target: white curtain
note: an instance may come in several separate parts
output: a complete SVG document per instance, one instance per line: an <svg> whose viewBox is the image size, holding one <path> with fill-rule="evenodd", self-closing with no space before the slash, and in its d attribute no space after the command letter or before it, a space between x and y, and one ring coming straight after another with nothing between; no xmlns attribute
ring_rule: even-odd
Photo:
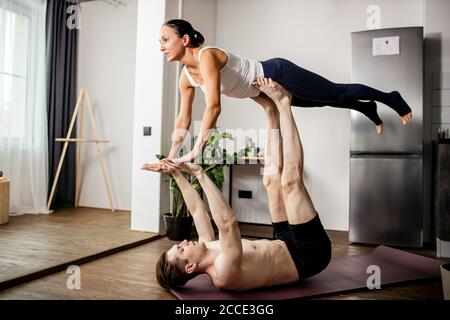
<svg viewBox="0 0 450 320"><path fill-rule="evenodd" d="M45 22L46 8L46 0L0 0L0 171L4 172L4 177L10 181L10 207L12 214L39 213L49 213L46 205L48 184L48 148L46 98Z"/></svg>

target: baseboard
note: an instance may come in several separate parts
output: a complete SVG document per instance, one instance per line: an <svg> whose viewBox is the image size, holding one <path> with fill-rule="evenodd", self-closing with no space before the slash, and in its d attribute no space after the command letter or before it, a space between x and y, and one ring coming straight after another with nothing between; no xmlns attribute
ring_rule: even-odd
<svg viewBox="0 0 450 320"><path fill-rule="evenodd" d="M78 205L77 207L73 207L73 208L77 208L94 209L99 210L112 211L111 208L98 207L85 205ZM130 209L124 209L116 208L114 210L116 211L132 213Z"/></svg>

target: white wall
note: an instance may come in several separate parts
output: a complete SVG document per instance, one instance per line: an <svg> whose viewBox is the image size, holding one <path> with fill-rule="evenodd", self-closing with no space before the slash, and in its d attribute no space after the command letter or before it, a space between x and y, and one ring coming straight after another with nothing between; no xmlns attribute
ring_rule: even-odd
<svg viewBox="0 0 450 320"><path fill-rule="evenodd" d="M166 18L166 0L138 0L137 37L136 55L135 102L133 137L133 157L131 169L132 175L132 229L136 230L156 232L161 232L161 214L167 211L169 202L167 195L168 185L163 180L162 175L141 170L142 164L156 160L154 156L166 150L168 142L167 138L173 118L165 112L167 93L170 89L166 83L165 78L164 58L159 49L158 41L160 29ZM152 126L152 136L143 136L143 126Z"/></svg>
<svg viewBox="0 0 450 320"><path fill-rule="evenodd" d="M111 143L102 148L116 206L119 209L132 210L132 226L133 230L156 231L163 231L160 214L168 211L169 200L167 192L160 190L168 190L168 181L159 175L141 171L142 163L156 161L155 155L161 153L167 154L170 146L170 134L173 128L175 97L177 86L177 77L176 64L167 64L159 50L158 40L160 27L164 21L178 17L178 0L124 0L126 6L114 7L100 1L82 3L82 17L79 44L79 75L78 86L89 90L100 138L109 138ZM82 150L82 184L80 204L84 206L109 208L109 203L93 145L86 145ZM212 31L203 32L207 38L215 37L215 1L197 1L184 1L183 10L196 17L192 23L200 30L206 28ZM148 137L142 135L143 126L152 126L152 136ZM85 116L84 136L91 134ZM210 20L201 17L205 10L209 13Z"/></svg>
<svg viewBox="0 0 450 320"><path fill-rule="evenodd" d="M144 161L152 160L154 154L167 150L168 132L174 117L170 107L173 103L176 78L174 64L167 66L160 58L157 41L160 26L165 19L175 17L176 0L158 1L142 0L142 18L138 19L138 0L124 0L128 6L115 8L99 1L83 4L79 54L79 86L89 90L100 136L112 140L104 150L106 165L117 207L123 209L131 209L131 169L134 178L133 189L143 203L138 211L142 216L164 211L165 204L158 192L166 187L157 176L143 175L137 168ZM184 18L190 20L197 29L204 34L208 44L218 45L237 54L257 59L266 59L277 56L287 58L336 82L350 81L350 32L366 29L366 8L374 2L367 0L323 0L319 1L295 0L184 0ZM349 111L328 108L316 109L294 109L305 150L305 170L307 187L327 229L348 230L349 166L349 142L350 122ZM425 25L426 35L441 38L439 58L428 61L428 70L450 71L450 27L447 17L449 2L445 0L380 0L375 3L381 7L381 28ZM265 125L262 111L250 100L238 100L224 97L222 101L223 109L218 125L222 128L262 129ZM93 145L84 147L81 205L108 208L109 204ZM203 95L198 89L194 109L194 119L200 120L203 111ZM142 137L142 125L151 125L156 136ZM157 219L142 221L147 225L146 230L158 230ZM140 21L140 44L136 41L137 20ZM136 46L144 51L137 53L141 63L136 62ZM143 195L155 194L151 198L143 199ZM150 66L148 60L156 63ZM165 86L163 91L161 78Z"/></svg>
<svg viewBox="0 0 450 320"><path fill-rule="evenodd" d="M426 54L425 69L427 101L432 107L433 139L437 137L438 128L450 128L450 1L446 0L425 0L425 23L424 28L426 39Z"/></svg>
<svg viewBox="0 0 450 320"><path fill-rule="evenodd" d="M81 19L81 29L79 30L78 87L88 90L100 139L110 139L110 143L101 146L116 208L127 210L131 210L131 177L133 128L136 40L137 0L121 0L127 5L116 7L101 1L95 1L82 4ZM91 207L109 208L109 202L94 144L83 144L81 149L82 155L81 159L82 167L80 205ZM93 137L86 109L84 116L84 137Z"/></svg>
<svg viewBox="0 0 450 320"><path fill-rule="evenodd" d="M260 60L276 57L284 57L335 82L350 82L350 33L354 31L365 30L367 17L366 8L374 2L370 0L323 0L319 1L301 0L282 0L278 1L264 0L217 0L217 25L216 44L237 54ZM297 108L293 111L302 139L305 156L305 182L326 229L348 230L349 194L349 149L350 115L348 110L327 108L322 109L316 108L311 109ZM263 111L249 99L241 100L222 97L222 112L218 125L222 128L260 129L265 127ZM423 0L379 0L376 4L381 8L381 28L415 26L423 26Z"/></svg>
<svg viewBox="0 0 450 320"><path fill-rule="evenodd" d="M195 29L202 33L205 39L205 45L215 45L216 41L217 9L217 0L184 0L183 13L183 18L190 22ZM201 121L205 106L204 93L200 90L196 90L193 106L193 112L192 117L193 121ZM193 124L190 129L191 134L195 133Z"/></svg>
<svg viewBox="0 0 450 320"><path fill-rule="evenodd" d="M446 0L425 0L425 32L427 36L432 36L440 40L439 52L430 52L430 54L434 53L430 62L431 68L435 71L450 71L450 1Z"/></svg>
<svg viewBox="0 0 450 320"><path fill-rule="evenodd" d="M425 45L425 66L424 97L425 101L424 124L431 126L431 128L425 132L431 135L430 137L425 137L426 141L436 140L437 136L438 128L450 128L450 19L450 1L446 0L424 0L424 23ZM425 170L429 174L426 183L431 186L432 184L432 160L424 163ZM429 234L434 235L434 230L428 227L432 221L425 221L426 230L430 230ZM430 204L430 209L433 202L434 193L430 199L425 198L425 205ZM432 153L432 148L431 143L427 143L425 152Z"/></svg>

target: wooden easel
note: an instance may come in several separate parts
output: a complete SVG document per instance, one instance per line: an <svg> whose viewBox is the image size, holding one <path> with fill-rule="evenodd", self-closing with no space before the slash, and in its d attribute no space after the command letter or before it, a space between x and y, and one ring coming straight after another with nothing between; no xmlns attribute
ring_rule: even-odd
<svg viewBox="0 0 450 320"><path fill-rule="evenodd" d="M116 211L115 210L114 204L105 170L104 164L99 145L99 143L109 143L109 140L99 140L88 93L85 89L81 89L77 101L75 108L66 137L67 138L56 138L55 141L60 142L64 142L63 150L59 162L48 201L47 206L49 209L52 202L62 166L67 150L68 146L70 142L77 142L76 155L76 170L75 203L75 207L78 207L79 201L80 162L80 151L81 143L95 143L97 156L99 160L107 191L112 212ZM82 139L83 117L85 103L84 105L85 96L87 101L87 107L91 125L95 139ZM78 138L70 138L77 117L80 110L80 104L81 106L81 110L78 134Z"/></svg>

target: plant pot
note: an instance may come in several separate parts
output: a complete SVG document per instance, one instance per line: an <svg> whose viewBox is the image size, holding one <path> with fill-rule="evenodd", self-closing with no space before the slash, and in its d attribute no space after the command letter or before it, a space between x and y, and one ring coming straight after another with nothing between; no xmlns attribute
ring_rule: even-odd
<svg viewBox="0 0 450 320"><path fill-rule="evenodd" d="M164 219L166 230L167 237L171 240L176 241L181 241L189 238L191 233L193 220L191 216L177 217L174 216L170 213L164 213Z"/></svg>
<svg viewBox="0 0 450 320"><path fill-rule="evenodd" d="M445 300L450 300L450 263L446 263L441 265L441 269L442 281L444 297Z"/></svg>

